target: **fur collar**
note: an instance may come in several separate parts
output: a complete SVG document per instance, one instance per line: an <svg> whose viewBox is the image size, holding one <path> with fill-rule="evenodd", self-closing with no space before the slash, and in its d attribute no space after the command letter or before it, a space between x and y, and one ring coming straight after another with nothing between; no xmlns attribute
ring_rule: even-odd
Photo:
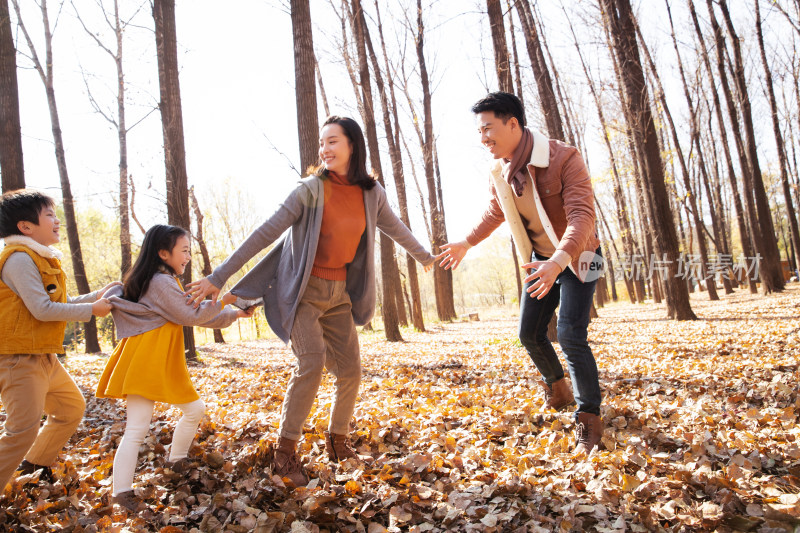
<svg viewBox="0 0 800 533"><path fill-rule="evenodd" d="M530 161L533 166L541 168L545 168L549 166L550 155L549 146L549 139L539 131L534 129L531 129L534 139L534 143Z"/></svg>
<svg viewBox="0 0 800 533"><path fill-rule="evenodd" d="M39 243L30 237L22 235L10 235L3 239L6 246L13 245L24 245L31 249L39 255L46 258L55 259L60 259L64 256L61 252L51 247L45 246Z"/></svg>

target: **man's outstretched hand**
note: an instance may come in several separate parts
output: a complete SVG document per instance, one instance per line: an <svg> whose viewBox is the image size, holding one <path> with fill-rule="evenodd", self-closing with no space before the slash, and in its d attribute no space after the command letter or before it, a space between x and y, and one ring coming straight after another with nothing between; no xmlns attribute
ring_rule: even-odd
<svg viewBox="0 0 800 533"><path fill-rule="evenodd" d="M527 290L532 298L541 299L549 293L553 286L561 270L558 264L552 261L536 261L524 264L521 268L528 269L536 269L524 279L525 283L536 280Z"/></svg>
<svg viewBox="0 0 800 533"><path fill-rule="evenodd" d="M212 303L216 304L221 289L216 287L207 278L203 278L199 280L189 283L186 287L187 305L193 305L196 309L206 297L210 295Z"/></svg>
<svg viewBox="0 0 800 533"><path fill-rule="evenodd" d="M448 269L455 269L461 262L471 246L466 240L454 243L447 243L441 246L442 252L435 257L437 261L441 260L440 266L447 270Z"/></svg>

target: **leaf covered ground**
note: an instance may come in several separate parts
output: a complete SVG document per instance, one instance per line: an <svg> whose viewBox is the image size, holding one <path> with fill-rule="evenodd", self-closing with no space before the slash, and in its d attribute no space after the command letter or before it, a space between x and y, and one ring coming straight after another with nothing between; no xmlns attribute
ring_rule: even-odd
<svg viewBox="0 0 800 533"><path fill-rule="evenodd" d="M510 312L474 321L431 326L428 333L405 332L406 343L387 343L377 334L361 334L364 379L355 417L353 439L360 452L375 458L370 464L331 464L325 459L323 438L333 385L326 375L300 447L302 457L316 481L303 488L290 488L267 467L268 446L276 437L282 399L293 361L290 351L275 339L201 348L202 362L190 369L208 410L190 454L198 466L182 478L164 469L164 454L179 412L158 405L151 432L141 450L135 485L149 508L137 517L127 516L109 505L113 452L125 428L122 402L95 399L91 394L106 359L69 353L66 364L87 396L86 418L54 469L57 482L36 484L30 476L19 479L0 497L0 527L10 531L157 531L304 532L461 531L489 532L590 531L795 531L800 523L800 396L800 288L794 287L780 295L752 296L741 290L717 303L694 294L692 304L701 321L680 323L663 319L663 306L616 304L601 310L590 327L590 337L598 362L604 395L605 449L583 459L571 456L573 419L569 413L543 412L535 370L515 337L516 315Z"/></svg>

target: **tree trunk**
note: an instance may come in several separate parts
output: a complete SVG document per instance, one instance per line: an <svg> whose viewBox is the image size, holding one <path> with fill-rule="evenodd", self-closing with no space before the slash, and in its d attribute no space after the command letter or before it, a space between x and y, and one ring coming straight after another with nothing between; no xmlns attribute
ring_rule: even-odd
<svg viewBox="0 0 800 533"><path fill-rule="evenodd" d="M500 91L510 93L514 92L513 88L509 57L508 48L507 48L502 8L500 0L486 0L493 45L496 71L498 79L498 86Z"/></svg>
<svg viewBox="0 0 800 533"><path fill-rule="evenodd" d="M425 172L428 188L428 199L430 210L433 253L437 253L446 242L446 232L442 206L439 201L440 195L437 189L434 171L434 145L431 100L431 93L424 53L424 27L421 0L417 0L417 23L416 46L423 96L423 123L424 133L422 147ZM454 307L452 287L452 271L435 268L434 273L437 312L440 320L447 321L456 318Z"/></svg>
<svg viewBox="0 0 800 533"><path fill-rule="evenodd" d="M43 19L45 51L45 66L41 64L32 41L23 23L17 0L12 0L19 23L27 42L34 65L45 87L51 123L56 159L61 185L66 226L73 268L73 273L79 294L87 294L91 291L84 265L70 181L67 167L62 133L54 90L54 80L52 46L52 34L49 22L46 0L41 0L40 7ZM84 333L86 348L86 353L97 353L101 351L97 335L96 320L94 316L84 327Z"/></svg>
<svg viewBox="0 0 800 533"><path fill-rule="evenodd" d="M2 174L2 192L25 188L21 133L18 89L16 63L16 51L14 44L8 5L8 0L0 0L0 174Z"/></svg>
<svg viewBox="0 0 800 533"><path fill-rule="evenodd" d="M749 169L757 216L753 229L757 236L755 239L756 249L762 257L760 271L765 293L783 291L784 285L776 236L759 162L750 101L748 94L740 43L732 23L725 0L718 0L732 44L734 65L731 65L745 134L746 162ZM706 0L713 26L715 23L711 0ZM722 53L723 48L717 52Z"/></svg>
<svg viewBox="0 0 800 533"><path fill-rule="evenodd" d="M120 151L119 162L119 199L120 233L121 273L123 278L130 268L132 261L128 188L127 133L125 106L125 86L123 64L123 29L120 23L118 1L114 0L115 32L117 44L117 53L114 58L117 70L118 86L117 102L118 106L118 134Z"/></svg>
<svg viewBox="0 0 800 533"><path fill-rule="evenodd" d="M568 19L573 40L593 99L600 123L604 141L609 155L613 178L613 187L617 218L625 255L631 260L635 253L632 230L630 224L627 203L622 187L622 183L619 173L615 153L611 145L610 130L606 121L601 100L583 57L571 20ZM630 302L637 303L635 287L632 276L623 275ZM599 201L594 203L599 207ZM621 259L618 251L617 258Z"/></svg>
<svg viewBox="0 0 800 533"><path fill-rule="evenodd" d="M309 0L290 0L293 35L295 70L295 86L297 119L301 166L301 173L305 176L318 160L319 123L316 97L315 62Z"/></svg>
<svg viewBox="0 0 800 533"><path fill-rule="evenodd" d="M694 223L699 251L702 264L700 270L700 281L707 281L705 268L709 263L709 257L705 233L705 226L698 205L697 197L692 188L687 162L682 149L678 135L660 78L654 62L650 54L649 49L640 31L634 15L631 13L631 20L639 40L639 44L649 65L652 77L656 86L656 91L672 137L673 144L681 170L684 186L688 197L689 211ZM713 301L720 300L713 280L708 284L708 291L709 299ZM690 116L693 117L694 109L690 98L688 104ZM696 128L692 119L691 136L695 136Z"/></svg>
<svg viewBox="0 0 800 533"><path fill-rule="evenodd" d="M404 172L399 136L399 123L391 69L390 70L383 36L379 5L376 0L375 4L379 35L385 63L385 70L387 79L385 84L366 22L362 19L365 39L380 97L384 125L397 195L401 219L407 227L411 229ZM417 331L425 331L416 261L410 254L406 252L406 264L411 292L411 300L409 308L412 324ZM398 302L399 319L403 325L407 325L407 319L402 304ZM390 108L394 114L394 132L392 128L392 118L389 113ZM387 96L386 88L387 84L391 93ZM392 96L390 104L388 96Z"/></svg>
<svg viewBox="0 0 800 533"><path fill-rule="evenodd" d="M195 215L195 220L197 229L193 237L200 248L202 260L203 258L202 274L206 277L212 274L212 270L210 257L204 237L203 228L204 217L200 208L194 192L194 187L189 188L189 194L191 205ZM225 343L221 329L213 329L214 343Z"/></svg>
<svg viewBox="0 0 800 533"><path fill-rule="evenodd" d="M629 0L600 0L604 13L604 21L611 35L615 53L618 59L627 100L624 105L627 109L626 118L630 122L634 140L641 158L642 175L648 200L648 209L656 238L655 242L661 261L666 261L668 278L664 281L668 313L671 318L682 320L697 318L691 308L687 288L676 278L679 246L667 194L663 165L646 84L637 46L631 8Z"/></svg>
<svg viewBox="0 0 800 533"><path fill-rule="evenodd" d="M701 49L701 57L710 80L710 90L713 100L721 141L726 163L727 174L731 188L740 236L740 240L744 256L750 258L753 254L750 235L747 229L746 219L751 208L750 196L745 185L745 191L746 203L748 211L746 212L742 205L728 140L727 132L722 113L722 108L716 88L713 72L704 39L692 0L687 0L693 24ZM721 60L721 56L717 54L718 62L721 73L720 80L727 97L729 108L732 104L727 80ZM732 131L738 147L741 143L740 132L737 119L736 124ZM748 275L747 282L751 293L755 294L757 290L755 281ZM747 184L746 173L742 164L745 184ZM731 114L732 121L736 119L735 112Z"/></svg>
<svg viewBox="0 0 800 533"><path fill-rule="evenodd" d="M359 67L359 79L362 91L364 110L363 114L372 170L380 182L381 186L385 186L383 176L373 106L368 60L366 52L364 18L360 0L352 0L352 12L350 13L354 30ZM397 285L399 278L395 257L393 241L381 231L380 236L381 272L383 288L383 316L386 338L390 341L403 341L399 326L396 294L398 290Z"/></svg>
<svg viewBox="0 0 800 533"><path fill-rule="evenodd" d="M566 140L562 121L552 82L539 39L534 20L527 0L518 0L516 5L526 42L538 90L541 110L544 115L550 139Z"/></svg>
<svg viewBox="0 0 800 533"><path fill-rule="evenodd" d="M754 0L755 6L755 16L756 30L761 58L765 74L765 84L770 106L773 129L779 160L781 182L790 230L791 242L796 253L800 253L800 235L796 213L794 209L788 173L788 165L783 138L780 127L777 105L773 85L773 80L766 55L763 37L759 4L759 0ZM800 255L794 258L800 265Z"/></svg>
<svg viewBox="0 0 800 533"><path fill-rule="evenodd" d="M189 230L190 226L188 183L186 164L177 54L177 42L174 0L155 0L153 7L161 100L159 107L161 111L165 161L168 223ZM186 358L192 360L197 359L193 327L184 327L184 338ZM184 286L192 280L191 262L181 279Z"/></svg>

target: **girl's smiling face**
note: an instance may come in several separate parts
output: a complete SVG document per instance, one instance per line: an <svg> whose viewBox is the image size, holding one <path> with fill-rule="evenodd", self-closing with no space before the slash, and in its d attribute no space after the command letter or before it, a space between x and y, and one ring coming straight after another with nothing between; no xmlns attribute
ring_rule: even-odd
<svg viewBox="0 0 800 533"><path fill-rule="evenodd" d="M323 127L320 133L319 148L319 156L328 171L333 172L345 179L348 175L349 165L353 150L352 146L344 130L339 124L332 123Z"/></svg>
<svg viewBox="0 0 800 533"><path fill-rule="evenodd" d="M179 276L183 274L187 265L191 259L191 255L190 242L188 236L182 235L177 239L175 244L171 251L163 250L159 250L158 254L161 259L175 274Z"/></svg>

